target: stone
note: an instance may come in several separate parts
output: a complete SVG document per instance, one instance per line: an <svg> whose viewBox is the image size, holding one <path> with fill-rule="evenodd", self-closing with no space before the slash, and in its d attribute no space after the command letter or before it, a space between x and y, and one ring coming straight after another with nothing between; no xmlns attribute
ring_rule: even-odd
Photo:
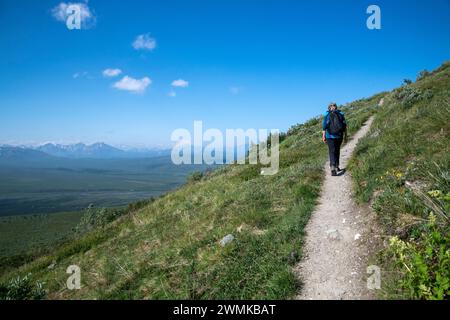
<svg viewBox="0 0 450 320"><path fill-rule="evenodd" d="M234 240L234 236L231 234L229 234L222 238L221 242L220 240L220 244L223 248L225 246Z"/></svg>
<svg viewBox="0 0 450 320"><path fill-rule="evenodd" d="M341 236L338 230L334 229L331 229L326 231L327 237L328 239L333 240L340 240Z"/></svg>

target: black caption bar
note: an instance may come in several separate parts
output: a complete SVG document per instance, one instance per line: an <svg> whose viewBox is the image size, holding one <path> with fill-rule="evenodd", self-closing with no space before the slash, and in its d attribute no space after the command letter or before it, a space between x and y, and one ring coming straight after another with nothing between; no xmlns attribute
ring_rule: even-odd
<svg viewBox="0 0 450 320"><path fill-rule="evenodd" d="M58 319L73 318L83 320L87 317L97 316L103 319L106 314L110 314L117 318L124 320L129 320L136 318L145 320L162 319L174 320L179 319L199 320L207 319L318 319L325 316L330 317L344 316L348 319L365 319L367 315L384 319L388 315L401 310L403 320L408 314L417 316L422 312L426 312L428 316L432 313L448 311L449 303L444 301L438 302L410 301L187 301L170 301L164 300L162 301L0 301L0 309L4 312L10 312L18 317L22 313L30 313L43 316L48 320L52 318Z"/></svg>

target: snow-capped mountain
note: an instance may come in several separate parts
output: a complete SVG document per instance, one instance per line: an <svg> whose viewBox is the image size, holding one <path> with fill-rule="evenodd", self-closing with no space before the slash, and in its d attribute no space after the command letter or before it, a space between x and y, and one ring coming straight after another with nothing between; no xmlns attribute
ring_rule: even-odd
<svg viewBox="0 0 450 320"><path fill-rule="evenodd" d="M53 156L69 158L94 158L98 159L117 158L140 158L161 156L170 154L170 150L157 148L153 149L125 148L120 148L120 149L101 142L88 145L81 143L65 145L59 144L49 143L33 148L36 150L41 151Z"/></svg>
<svg viewBox="0 0 450 320"><path fill-rule="evenodd" d="M36 147L35 150L41 151L53 156L69 158L112 158L125 157L126 155L125 151L118 149L104 143L95 143L91 145L88 145L81 143L66 145L48 143L41 146Z"/></svg>
<svg viewBox="0 0 450 320"><path fill-rule="evenodd" d="M13 146L6 145L2 145L0 148L0 161L10 161L14 162L18 161L22 161L26 159L33 161L38 160L47 160L52 158L52 156L46 153L40 151L22 147L18 146L17 147Z"/></svg>
<svg viewBox="0 0 450 320"><path fill-rule="evenodd" d="M4 159L16 159L29 160L38 158L42 159L46 157L51 157L75 159L82 159L86 158L95 159L142 158L149 158L170 155L170 149L154 148L135 148L129 147L119 148L103 143L96 143L89 145L82 143L70 144L66 145L53 143L47 143L39 146L29 146L21 145L17 146L5 145L0 145L0 158Z"/></svg>

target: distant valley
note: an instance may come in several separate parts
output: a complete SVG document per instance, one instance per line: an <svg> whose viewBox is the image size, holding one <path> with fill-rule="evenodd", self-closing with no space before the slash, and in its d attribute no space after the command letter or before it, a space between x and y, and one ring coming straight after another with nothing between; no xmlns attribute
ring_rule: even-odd
<svg viewBox="0 0 450 320"><path fill-rule="evenodd" d="M77 211L81 210L92 204L97 207L110 207L126 205L130 202L157 196L182 184L186 181L186 177L190 172L204 170L207 166L176 166L171 162L170 150L151 149L147 150L123 150L101 143L91 145L77 144L68 146L47 144L35 148L12 146L0 146L0 216L20 215Z"/></svg>

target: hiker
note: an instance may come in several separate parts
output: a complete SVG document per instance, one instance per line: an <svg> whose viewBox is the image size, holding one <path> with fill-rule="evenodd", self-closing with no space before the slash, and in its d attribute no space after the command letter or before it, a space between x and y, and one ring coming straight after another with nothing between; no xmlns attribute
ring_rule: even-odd
<svg viewBox="0 0 450 320"><path fill-rule="evenodd" d="M344 171L339 168L340 148L343 141L347 139L347 126L344 114L338 109L336 103L330 103L327 111L324 117L323 124L323 134L322 141L328 145L329 151L331 174L333 176L337 176L338 171Z"/></svg>

